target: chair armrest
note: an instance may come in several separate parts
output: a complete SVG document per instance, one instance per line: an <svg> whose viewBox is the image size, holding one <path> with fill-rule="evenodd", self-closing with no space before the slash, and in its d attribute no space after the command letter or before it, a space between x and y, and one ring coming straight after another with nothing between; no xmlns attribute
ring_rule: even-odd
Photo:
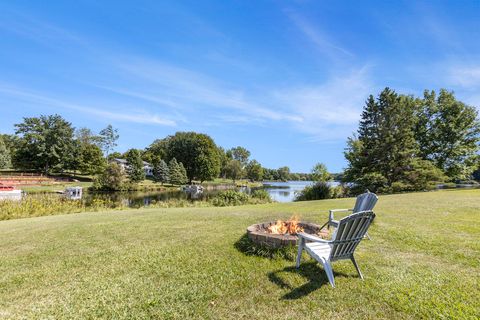
<svg viewBox="0 0 480 320"><path fill-rule="evenodd" d="M316 236L302 232L303 233L298 233L297 235L302 238L306 240L312 241L315 242L325 243L329 243L332 241L322 239Z"/></svg>
<svg viewBox="0 0 480 320"><path fill-rule="evenodd" d="M345 212L352 211L353 213L353 209L331 209L333 210L329 210L329 221L335 220L334 219L334 213L337 212Z"/></svg>
<svg viewBox="0 0 480 320"><path fill-rule="evenodd" d="M332 212L342 212L353 211L353 209L332 209L328 211Z"/></svg>

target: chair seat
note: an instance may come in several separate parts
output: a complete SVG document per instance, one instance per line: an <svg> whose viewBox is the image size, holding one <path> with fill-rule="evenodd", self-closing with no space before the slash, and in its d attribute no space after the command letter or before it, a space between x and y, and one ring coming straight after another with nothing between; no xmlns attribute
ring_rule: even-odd
<svg viewBox="0 0 480 320"><path fill-rule="evenodd" d="M305 248L310 255L317 260L326 260L329 258L332 248L331 244L325 243L312 242L308 243L305 243Z"/></svg>
<svg viewBox="0 0 480 320"><path fill-rule="evenodd" d="M339 221L337 220L330 220L329 223L331 226L337 227L339 223Z"/></svg>

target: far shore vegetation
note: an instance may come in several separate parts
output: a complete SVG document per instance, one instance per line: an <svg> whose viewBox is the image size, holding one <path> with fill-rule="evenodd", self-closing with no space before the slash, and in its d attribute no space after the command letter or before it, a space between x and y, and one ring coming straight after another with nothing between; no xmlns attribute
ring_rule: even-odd
<svg viewBox="0 0 480 320"><path fill-rule="evenodd" d="M439 185L476 184L480 177L480 159L479 155L480 127L477 110L456 99L453 93L443 89L438 92L425 91L423 98L399 94L387 87L375 97L371 95L366 101L357 132L348 139L345 154L347 165L343 173L331 174L325 165L319 162L307 173L294 173L287 165L276 169L266 168L258 161L251 157L251 152L242 146L226 149L216 144L212 137L202 133L190 132L180 132L155 140L143 149L130 149L123 153L115 151L120 134L118 130L109 125L97 134L86 128L74 128L72 124L57 114L28 118L15 125L15 134L0 134L0 178L10 175L14 179L25 172L44 175L50 179L40 179L32 184L24 183L23 189L28 192L56 192L67 186L78 185L93 191L111 192L139 190L166 190L177 189L186 184L201 184L207 187L220 185L235 186L261 186L262 181L309 180L315 183L299 193L295 199L300 201L354 196L367 190L381 194L433 190ZM333 179L340 181L340 185L334 187L328 182Z"/></svg>

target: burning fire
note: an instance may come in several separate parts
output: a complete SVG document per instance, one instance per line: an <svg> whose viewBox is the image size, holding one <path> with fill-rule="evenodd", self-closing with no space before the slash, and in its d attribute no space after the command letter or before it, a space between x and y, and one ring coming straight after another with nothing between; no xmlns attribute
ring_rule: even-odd
<svg viewBox="0 0 480 320"><path fill-rule="evenodd" d="M300 232L302 232L305 230L300 226L298 224L299 221L297 216L292 216L290 219L285 221L281 220L277 220L275 224L270 226L267 228L267 232L273 234L289 234L294 235Z"/></svg>

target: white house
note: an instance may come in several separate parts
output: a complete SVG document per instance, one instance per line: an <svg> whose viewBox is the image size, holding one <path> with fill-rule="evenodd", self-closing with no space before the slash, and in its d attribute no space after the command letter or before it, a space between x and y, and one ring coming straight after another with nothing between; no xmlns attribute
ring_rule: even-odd
<svg viewBox="0 0 480 320"><path fill-rule="evenodd" d="M153 176L153 166L149 163L145 161L143 161L143 168L147 177L149 176ZM118 164L125 170L127 169L128 165L127 161L125 159L115 158L114 161Z"/></svg>

